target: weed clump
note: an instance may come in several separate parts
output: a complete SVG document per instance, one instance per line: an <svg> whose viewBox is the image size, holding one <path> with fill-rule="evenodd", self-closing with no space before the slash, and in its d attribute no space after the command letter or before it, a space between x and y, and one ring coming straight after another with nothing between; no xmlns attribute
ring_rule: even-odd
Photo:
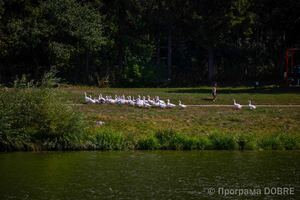
<svg viewBox="0 0 300 200"><path fill-rule="evenodd" d="M126 147L125 142L125 138L123 134L122 133L116 132L110 130L106 130L102 131L103 130L98 130L91 136L95 139L93 139L95 147L95 149L100 150L124 150Z"/></svg>
<svg viewBox="0 0 300 200"><path fill-rule="evenodd" d="M210 140L212 145L212 149L221 150L233 150L237 148L237 144L233 135L222 134L218 133L214 133L209 136L209 140Z"/></svg>
<svg viewBox="0 0 300 200"><path fill-rule="evenodd" d="M150 134L145 136L144 136L139 139L137 143L137 149L142 150L153 150L160 149L160 145L159 140L154 136L156 135Z"/></svg>

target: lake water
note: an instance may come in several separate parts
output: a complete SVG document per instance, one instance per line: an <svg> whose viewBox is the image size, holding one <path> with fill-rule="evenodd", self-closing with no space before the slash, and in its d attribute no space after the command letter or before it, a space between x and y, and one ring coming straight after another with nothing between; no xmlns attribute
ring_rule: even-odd
<svg viewBox="0 0 300 200"><path fill-rule="evenodd" d="M270 151L260 152L220 151L137 151L133 152L56 152L34 153L0 153L0 199L26 199L30 200L41 199L49 200L78 199L82 200L103 199L210 199L300 199L300 151ZM278 193L285 190L285 195Z"/></svg>

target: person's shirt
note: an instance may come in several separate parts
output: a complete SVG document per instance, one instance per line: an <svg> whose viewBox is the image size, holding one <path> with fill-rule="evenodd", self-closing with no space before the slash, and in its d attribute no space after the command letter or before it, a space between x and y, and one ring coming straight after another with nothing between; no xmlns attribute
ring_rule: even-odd
<svg viewBox="0 0 300 200"><path fill-rule="evenodd" d="M215 87L213 87L212 92L214 94L216 94L217 90L217 88Z"/></svg>

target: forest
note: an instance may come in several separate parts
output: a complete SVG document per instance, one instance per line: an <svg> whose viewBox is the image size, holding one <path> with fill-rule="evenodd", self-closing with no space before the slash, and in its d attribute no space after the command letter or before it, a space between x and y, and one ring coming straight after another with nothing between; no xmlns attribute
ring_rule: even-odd
<svg viewBox="0 0 300 200"><path fill-rule="evenodd" d="M17 79L24 79L39 82L46 72L55 70L59 78L65 83L74 84L96 85L102 87L147 87L192 86L206 84L215 81L231 84L245 84L257 81L277 83L283 79L284 53L286 48L299 47L300 43L300 1L291 0L133 0L0 0L0 84L9 86Z"/></svg>

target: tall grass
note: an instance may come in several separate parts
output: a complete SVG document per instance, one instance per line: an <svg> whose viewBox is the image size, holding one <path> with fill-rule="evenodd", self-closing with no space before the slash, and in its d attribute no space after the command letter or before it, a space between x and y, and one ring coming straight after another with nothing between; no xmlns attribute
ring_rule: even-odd
<svg viewBox="0 0 300 200"><path fill-rule="evenodd" d="M95 149L100 150L123 150L127 148L127 146L125 140L124 135L118 132L114 132L110 130L100 131L102 130L96 130L94 133L93 138Z"/></svg>
<svg viewBox="0 0 300 200"><path fill-rule="evenodd" d="M165 149L170 150L259 150L263 149L268 150L300 150L300 138L295 135L287 134L272 135L268 135L260 136L252 134L243 134L235 135L237 134L228 135L221 133L215 133L208 135L202 135L194 136L176 132L173 130L163 130L158 132L154 134L150 134L142 137L138 140L137 149L146 150L152 150L156 149L165 150Z"/></svg>
<svg viewBox="0 0 300 200"><path fill-rule="evenodd" d="M160 149L160 144L158 140L153 134L148 134L150 135L143 136L139 139L137 143L137 147L136 148L140 150L153 150Z"/></svg>
<svg viewBox="0 0 300 200"><path fill-rule="evenodd" d="M237 144L233 135L228 135L215 133L209 136L209 140L210 140L212 145L212 149L223 150L233 150L237 148Z"/></svg>
<svg viewBox="0 0 300 200"><path fill-rule="evenodd" d="M258 147L261 149L274 150L293 150L300 149L300 139L298 135L277 134L273 134L261 138L258 143Z"/></svg>

